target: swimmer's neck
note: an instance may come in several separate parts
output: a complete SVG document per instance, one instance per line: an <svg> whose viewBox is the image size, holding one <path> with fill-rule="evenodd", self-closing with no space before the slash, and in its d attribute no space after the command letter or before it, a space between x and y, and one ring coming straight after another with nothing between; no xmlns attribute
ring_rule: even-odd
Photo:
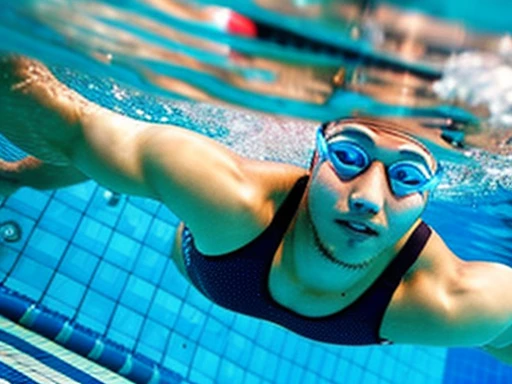
<svg viewBox="0 0 512 384"><path fill-rule="evenodd" d="M333 263L322 255L321 251L316 247L308 219L304 209L300 209L297 216L292 223L288 232L284 239L281 259L277 260L276 267L289 276L290 281L294 281L304 292L309 292L313 295L338 295L352 290L356 291L372 282L381 274L402 248L420 221L419 219L396 244L381 252L366 268L352 269L343 268Z"/></svg>

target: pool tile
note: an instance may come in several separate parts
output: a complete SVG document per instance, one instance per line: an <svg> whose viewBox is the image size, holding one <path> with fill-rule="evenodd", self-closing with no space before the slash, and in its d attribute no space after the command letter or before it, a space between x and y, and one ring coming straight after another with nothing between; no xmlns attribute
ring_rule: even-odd
<svg viewBox="0 0 512 384"><path fill-rule="evenodd" d="M53 270L33 260L28 257L22 256L16 264L11 276L12 277L32 287L42 293L48 285L53 274Z"/></svg>
<svg viewBox="0 0 512 384"><path fill-rule="evenodd" d="M323 352L322 348L313 345L311 348L308 363L308 369L315 372L319 372L321 368L323 355L324 352Z"/></svg>
<svg viewBox="0 0 512 384"><path fill-rule="evenodd" d="M145 244L147 244L154 249L167 255L170 255L171 250L173 246L176 227L159 219L154 219L151 225L147 235L144 241Z"/></svg>
<svg viewBox="0 0 512 384"><path fill-rule="evenodd" d="M103 254L112 233L112 229L88 217L84 217L73 239L73 243L82 247L99 256Z"/></svg>
<svg viewBox="0 0 512 384"><path fill-rule="evenodd" d="M99 262L99 258L95 255L81 248L74 245L70 245L59 267L59 271L76 281L84 284L88 284L96 267Z"/></svg>
<svg viewBox="0 0 512 384"><path fill-rule="evenodd" d="M49 198L48 196L41 192L33 189L25 188L21 188L7 200L5 206L9 208L13 209L33 219L38 219L41 215L46 205L48 204Z"/></svg>
<svg viewBox="0 0 512 384"><path fill-rule="evenodd" d="M173 262L169 262L166 266L160 283L160 288L172 293L181 298L185 297L190 285L186 279L181 275L176 267Z"/></svg>
<svg viewBox="0 0 512 384"><path fill-rule="evenodd" d="M216 319L217 319L223 324L227 326L231 326L235 320L236 315L237 316L235 312L229 310L219 306L220 305L212 305L210 309L210 316L215 318Z"/></svg>
<svg viewBox="0 0 512 384"><path fill-rule="evenodd" d="M327 352L324 357L322 367L320 371L321 375L326 378L331 379L333 376L335 372L338 361L338 360L334 354L330 352Z"/></svg>
<svg viewBox="0 0 512 384"><path fill-rule="evenodd" d="M218 374L217 379L219 383L243 383L244 370L236 364L226 359L222 359L220 365Z"/></svg>
<svg viewBox="0 0 512 384"><path fill-rule="evenodd" d="M179 218L173 213L164 205L162 203L159 208L157 212L156 217L162 220L167 223L168 223L174 226L177 226L180 222Z"/></svg>
<svg viewBox="0 0 512 384"><path fill-rule="evenodd" d="M164 367L171 371L172 371L184 377L188 376L190 370L190 366L188 364L184 364L179 361L176 359L171 357L167 354L165 355L164 356L163 363ZM185 383L185 381L179 384L200 384L198 383L191 383L188 379Z"/></svg>
<svg viewBox="0 0 512 384"><path fill-rule="evenodd" d="M163 352L167 346L169 335L170 337L170 331L169 327L163 325L151 320L152 319L146 319L143 326L140 338L141 341L156 350Z"/></svg>
<svg viewBox="0 0 512 384"><path fill-rule="evenodd" d="M96 290L115 300L118 299L125 285L128 274L116 267L104 261L101 261L90 285Z"/></svg>
<svg viewBox="0 0 512 384"><path fill-rule="evenodd" d="M39 223L39 227L52 233L62 238L67 239L71 238L77 227L82 217L82 213L81 212L62 203L55 199L53 199L44 213Z"/></svg>
<svg viewBox="0 0 512 384"><path fill-rule="evenodd" d="M294 335L290 333L289 332L286 336L285 341L282 352L282 356L283 356L293 361L295 359L295 355L298 348L299 338Z"/></svg>
<svg viewBox="0 0 512 384"><path fill-rule="evenodd" d="M291 383L290 378L290 372L292 368L292 365L290 361L284 359L280 359L282 360L279 360L277 372L276 376L274 379L276 383L277 384L287 384Z"/></svg>
<svg viewBox="0 0 512 384"><path fill-rule="evenodd" d="M119 232L124 234L129 237L136 240L141 241L147 236L149 228L154 216L147 213L131 204L127 204L124 209L121 216L116 228Z"/></svg>
<svg viewBox="0 0 512 384"><path fill-rule="evenodd" d="M256 337L256 342L270 350L274 351L275 353L279 353L281 350L284 342L285 336L283 331L277 327L271 324L262 323L259 328L258 333Z"/></svg>
<svg viewBox="0 0 512 384"><path fill-rule="evenodd" d="M168 263L170 263L169 256L165 256L146 246L143 246L140 251L135 263L135 267L133 269L133 273L137 276L142 278L156 285L160 282L160 279Z"/></svg>
<svg viewBox="0 0 512 384"><path fill-rule="evenodd" d="M69 305L63 302L57 298L47 295L45 295L42 300L42 304L47 308L71 319L76 313L77 307L75 302L74 305Z"/></svg>
<svg viewBox="0 0 512 384"><path fill-rule="evenodd" d="M220 355L224 350L227 346L228 329L227 326L223 324L211 317L207 317L207 322L201 337L201 344L210 350Z"/></svg>
<svg viewBox="0 0 512 384"><path fill-rule="evenodd" d="M169 342L166 353L166 357L171 358L179 362L188 366L191 366L192 361L196 352L197 347L195 343L182 336L176 332L172 332Z"/></svg>
<svg viewBox="0 0 512 384"><path fill-rule="evenodd" d="M257 320L248 316L237 316L232 327L249 338L254 339L258 332L261 323Z"/></svg>
<svg viewBox="0 0 512 384"><path fill-rule="evenodd" d="M132 309L141 313L146 313L151 301L155 288L153 285L146 281L135 276L131 275L130 276L121 296L121 303Z"/></svg>
<svg viewBox="0 0 512 384"><path fill-rule="evenodd" d="M294 356L294 361L297 363L305 366L308 362L309 360L309 356L311 347L311 343L303 338L300 338L297 342L296 352Z"/></svg>
<svg viewBox="0 0 512 384"><path fill-rule="evenodd" d="M52 281L47 292L47 294L69 306L72 307L76 306L81 300L84 294L85 290L85 286L74 281L64 275L57 273L52 280Z"/></svg>
<svg viewBox="0 0 512 384"><path fill-rule="evenodd" d="M91 197L98 186L95 182L91 181L83 183L72 186L59 189L55 193L55 198L71 207L72 207L80 211L84 211L89 203Z"/></svg>
<svg viewBox="0 0 512 384"><path fill-rule="evenodd" d="M225 352L226 355L230 360L235 361L244 368L248 366L248 363L252 353L252 342L248 339L237 332L231 330L228 335L228 347Z"/></svg>
<svg viewBox="0 0 512 384"><path fill-rule="evenodd" d="M250 372L245 372L244 379L244 384L261 384L261 380L262 381L260 377Z"/></svg>
<svg viewBox="0 0 512 384"><path fill-rule="evenodd" d="M209 377L192 367L190 371L189 376L190 381L194 383L209 384L218 384L214 382L214 379Z"/></svg>
<svg viewBox="0 0 512 384"><path fill-rule="evenodd" d="M133 349L135 345L136 341L135 338L120 331L114 328L110 328L107 332L106 337L110 340L124 347L129 350Z"/></svg>
<svg viewBox="0 0 512 384"><path fill-rule="evenodd" d="M249 369L253 372L264 377L265 378L270 380L274 377L276 373L277 363L277 356L273 355L266 350L260 347L254 347L250 362L249 363Z"/></svg>
<svg viewBox="0 0 512 384"><path fill-rule="evenodd" d="M128 200L128 204L136 208L141 210L145 213L151 216L155 215L162 203L155 200L149 198L141 197L129 196L127 200Z"/></svg>
<svg viewBox="0 0 512 384"><path fill-rule="evenodd" d="M205 314L199 310L189 305L185 302L181 307L180 316L178 317L174 328L182 334L187 335L188 338L192 340L198 340L201 335L204 324L206 320Z"/></svg>
<svg viewBox="0 0 512 384"><path fill-rule="evenodd" d="M302 378L302 384L318 384L319 380L319 378L317 375L310 371L306 371L303 377Z"/></svg>
<svg viewBox="0 0 512 384"><path fill-rule="evenodd" d="M115 311L114 316L111 323L110 328L118 331L134 339L138 338L139 333L143 322L143 317L139 314L122 305L118 305Z"/></svg>
<svg viewBox="0 0 512 384"><path fill-rule="evenodd" d="M124 235L114 232L110 240L107 248L104 254L104 259L115 265L128 271L132 271L131 270L139 253L141 247L140 243L135 241Z"/></svg>
<svg viewBox="0 0 512 384"><path fill-rule="evenodd" d="M301 382L302 378L304 375L304 370L305 369L300 366L296 365L292 365L289 376L290 383L297 383ZM357 381L351 381L351 383L358 384L364 384Z"/></svg>
<svg viewBox="0 0 512 384"><path fill-rule="evenodd" d="M142 341L139 341L136 347L136 353L138 353L152 360L157 363L161 362L163 355L164 357L163 351L159 350L158 350L147 345L144 341L145 340L140 340Z"/></svg>
<svg viewBox="0 0 512 384"><path fill-rule="evenodd" d="M199 346L196 351L193 362L193 366L197 368L201 373L210 378L213 379L215 378L220 361L219 356L204 348Z"/></svg>
<svg viewBox="0 0 512 384"><path fill-rule="evenodd" d="M5 283L6 287L15 291L21 293L32 300L37 301L42 297L43 292L39 289L35 288L27 283L16 278L11 275Z"/></svg>
<svg viewBox="0 0 512 384"><path fill-rule="evenodd" d="M25 254L44 265L45 265L51 268L55 268L61 259L68 244L65 240L39 228L35 228L29 239L27 246L25 250Z"/></svg>
<svg viewBox="0 0 512 384"><path fill-rule="evenodd" d="M208 299L194 287L191 286L187 293L185 300L188 304L192 305L201 310L202 312L207 313L213 305L211 301Z"/></svg>
<svg viewBox="0 0 512 384"><path fill-rule="evenodd" d="M88 290L85 297L79 312L103 324L108 324L109 322L115 307L115 302L111 299L98 292L96 292L93 290Z"/></svg>
<svg viewBox="0 0 512 384"><path fill-rule="evenodd" d="M2 280L11 269L19 256L19 252L7 247L0 246L0 280Z"/></svg>
<svg viewBox="0 0 512 384"><path fill-rule="evenodd" d="M77 322L82 325L98 333L99 334L104 334L106 330L107 325L106 323L93 318L87 315L83 312L79 312L77 316Z"/></svg>

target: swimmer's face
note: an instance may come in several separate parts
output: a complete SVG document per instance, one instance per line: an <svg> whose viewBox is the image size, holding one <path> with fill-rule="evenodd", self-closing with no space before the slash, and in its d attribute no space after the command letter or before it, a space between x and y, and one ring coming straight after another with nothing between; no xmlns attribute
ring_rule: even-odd
<svg viewBox="0 0 512 384"><path fill-rule="evenodd" d="M314 232L316 245L324 250L337 260L348 265L363 266L399 241L418 219L425 208L428 193L418 186L437 171L436 161L428 150L418 142L402 134L389 130L380 130L355 122L347 122L335 127L334 133L326 134L324 152L329 149L330 155L317 157L317 161L313 166L308 198L308 215ZM331 154L335 151L336 158Z"/></svg>

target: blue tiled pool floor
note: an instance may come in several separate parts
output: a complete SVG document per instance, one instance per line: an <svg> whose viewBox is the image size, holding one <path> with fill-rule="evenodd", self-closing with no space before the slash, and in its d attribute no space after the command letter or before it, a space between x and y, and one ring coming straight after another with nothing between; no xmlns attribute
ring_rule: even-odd
<svg viewBox="0 0 512 384"><path fill-rule="evenodd" d="M52 192L42 192L24 189L0 203L0 220L14 220L22 226L23 236L18 243L0 243L0 280L9 288L16 290L137 353L141 353L155 362L195 383L285 383L322 384L335 383L366 384L370 383L401 384L405 376L416 384L442 384L446 351L442 349L401 346L370 348L345 348L313 343L276 326L230 312L211 303L184 280L169 259L177 219L165 207L149 200L121 197L117 206L110 206L104 197L106 190L91 181L76 186Z"/></svg>

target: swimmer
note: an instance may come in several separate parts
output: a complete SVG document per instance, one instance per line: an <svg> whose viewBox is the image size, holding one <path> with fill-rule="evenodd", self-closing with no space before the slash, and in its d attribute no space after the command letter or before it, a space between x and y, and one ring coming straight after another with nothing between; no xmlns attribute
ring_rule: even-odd
<svg viewBox="0 0 512 384"><path fill-rule="evenodd" d="M348 118L323 124L317 132L315 153L309 169L287 164L247 159L211 139L175 126L147 123L116 114L88 101L56 80L42 64L22 57L2 60L0 94L1 133L36 158L65 167L72 167L116 192L148 197L162 202L182 220L177 232L172 258L183 276L210 300L229 309L278 324L300 335L317 341L341 345L407 344L479 347L508 363L512 363L512 269L498 263L462 261L448 248L438 234L421 219L430 193L435 187L440 171L435 158L421 143L393 128L397 123L370 119Z"/></svg>

